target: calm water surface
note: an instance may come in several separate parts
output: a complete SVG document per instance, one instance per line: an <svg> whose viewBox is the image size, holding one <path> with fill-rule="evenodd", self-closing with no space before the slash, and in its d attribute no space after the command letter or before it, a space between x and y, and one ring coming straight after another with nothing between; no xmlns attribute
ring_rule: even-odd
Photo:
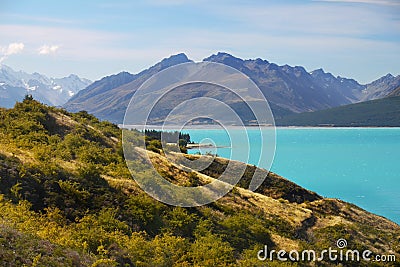
<svg viewBox="0 0 400 267"><path fill-rule="evenodd" d="M276 151L271 170L276 173L285 177L306 188L326 197L338 198L355 204L371 212L384 216L400 224L400 128L277 128L277 134ZM230 158L231 152L229 137L223 130L209 130L193 129L183 131L189 133L193 141L199 142L205 138L210 138L219 146L228 146L225 148L218 148L217 154L223 157ZM250 146L260 147L259 133L251 127L248 131L250 139ZM248 163L267 168L267 164L262 162L258 163L258 152L251 153ZM241 144L234 144L235 149L241 150ZM244 145L243 152L238 155L245 155L247 150ZM192 149L188 153L195 153L199 150ZM242 156L234 159L243 161Z"/></svg>

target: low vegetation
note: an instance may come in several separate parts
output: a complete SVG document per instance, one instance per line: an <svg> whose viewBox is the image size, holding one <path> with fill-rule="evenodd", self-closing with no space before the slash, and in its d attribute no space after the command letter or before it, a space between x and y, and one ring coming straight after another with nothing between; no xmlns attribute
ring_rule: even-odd
<svg viewBox="0 0 400 267"><path fill-rule="evenodd" d="M43 105L28 97L13 108L0 110L0 266L7 266L265 266L266 262L257 259L257 252L266 245L272 249L310 249L321 250L334 245L338 238L346 238L349 242L349 248L367 248L376 253L394 253L399 259L400 247L400 226L342 201L323 198L290 182L275 174L270 174L256 193L247 190L249 179L256 168L249 165L239 184L228 195L209 205L193 208L174 207L159 202L148 196L137 186L126 166L121 143L121 130L113 124L100 121L86 112L71 113ZM157 138L148 138L149 155L158 162L159 172L164 173L173 182L190 186L202 185L210 179L217 179L226 167L227 161L219 158L207 169L201 173L178 170L175 165L166 161ZM287 262L283 265L279 262L268 262L268 266L310 266L309 262ZM138 144L143 133L131 131L131 144ZM334 266L338 264L325 261L319 266ZM358 262L353 266L371 266L366 262ZM391 265L399 266L398 260Z"/></svg>

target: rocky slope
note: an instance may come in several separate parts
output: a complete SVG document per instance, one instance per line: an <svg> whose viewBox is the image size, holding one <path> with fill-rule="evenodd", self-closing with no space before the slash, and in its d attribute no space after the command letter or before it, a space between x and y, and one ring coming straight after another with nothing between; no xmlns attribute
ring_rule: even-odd
<svg viewBox="0 0 400 267"><path fill-rule="evenodd" d="M388 96L391 97L396 96L400 96L400 87L398 87L398 88L392 91Z"/></svg>
<svg viewBox="0 0 400 267"><path fill-rule="evenodd" d="M400 79L400 75L396 76L396 77L390 74L388 74L370 83L365 86L366 87L363 91L363 95L361 96L360 100L364 101L367 100L372 100L386 97L388 95L392 92L399 87Z"/></svg>

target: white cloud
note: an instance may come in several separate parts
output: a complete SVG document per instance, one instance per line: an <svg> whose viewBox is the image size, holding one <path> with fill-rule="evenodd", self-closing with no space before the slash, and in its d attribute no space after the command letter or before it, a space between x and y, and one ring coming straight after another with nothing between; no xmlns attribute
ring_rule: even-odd
<svg viewBox="0 0 400 267"><path fill-rule="evenodd" d="M0 48L1 52L0 63L4 61L7 57L13 54L17 54L21 52L24 48L24 44L22 43L11 43L6 47Z"/></svg>
<svg viewBox="0 0 400 267"><path fill-rule="evenodd" d="M63 45L56 51L61 55L59 57L79 60L96 59L100 56L107 59L114 58L119 55L123 58L123 50L119 47L115 49L115 46L125 43L132 42L138 38L135 34L123 34L112 32L92 30L79 29L60 27L25 25L11 25L13 24L3 25L0 24L0 31L2 35L2 38L10 40L23 37L27 46L40 48L29 51L29 53L39 54L40 51L44 44L49 47L56 42Z"/></svg>
<svg viewBox="0 0 400 267"><path fill-rule="evenodd" d="M20 53L24 48L24 44L22 43L11 43L6 50L5 55L10 55Z"/></svg>
<svg viewBox="0 0 400 267"><path fill-rule="evenodd" d="M38 51L40 55L44 55L53 54L59 49L59 46L57 45L50 45L52 46L46 45L44 45L40 47Z"/></svg>

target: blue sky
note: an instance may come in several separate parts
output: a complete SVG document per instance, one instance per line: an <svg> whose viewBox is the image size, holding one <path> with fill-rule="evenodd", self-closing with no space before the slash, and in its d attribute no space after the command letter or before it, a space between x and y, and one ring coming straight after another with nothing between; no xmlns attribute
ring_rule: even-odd
<svg viewBox="0 0 400 267"><path fill-rule="evenodd" d="M95 80L124 70L135 73L172 54L183 52L191 59L198 61L221 50L242 58L261 58L279 64L302 65L309 71L321 67L325 70L344 77L354 78L362 83L367 83L388 73L400 75L400 0L353 0L285 1L216 1L200 0L100 1L48 1L0 0L0 62L18 70L43 73L53 77L60 77L73 73Z"/></svg>

